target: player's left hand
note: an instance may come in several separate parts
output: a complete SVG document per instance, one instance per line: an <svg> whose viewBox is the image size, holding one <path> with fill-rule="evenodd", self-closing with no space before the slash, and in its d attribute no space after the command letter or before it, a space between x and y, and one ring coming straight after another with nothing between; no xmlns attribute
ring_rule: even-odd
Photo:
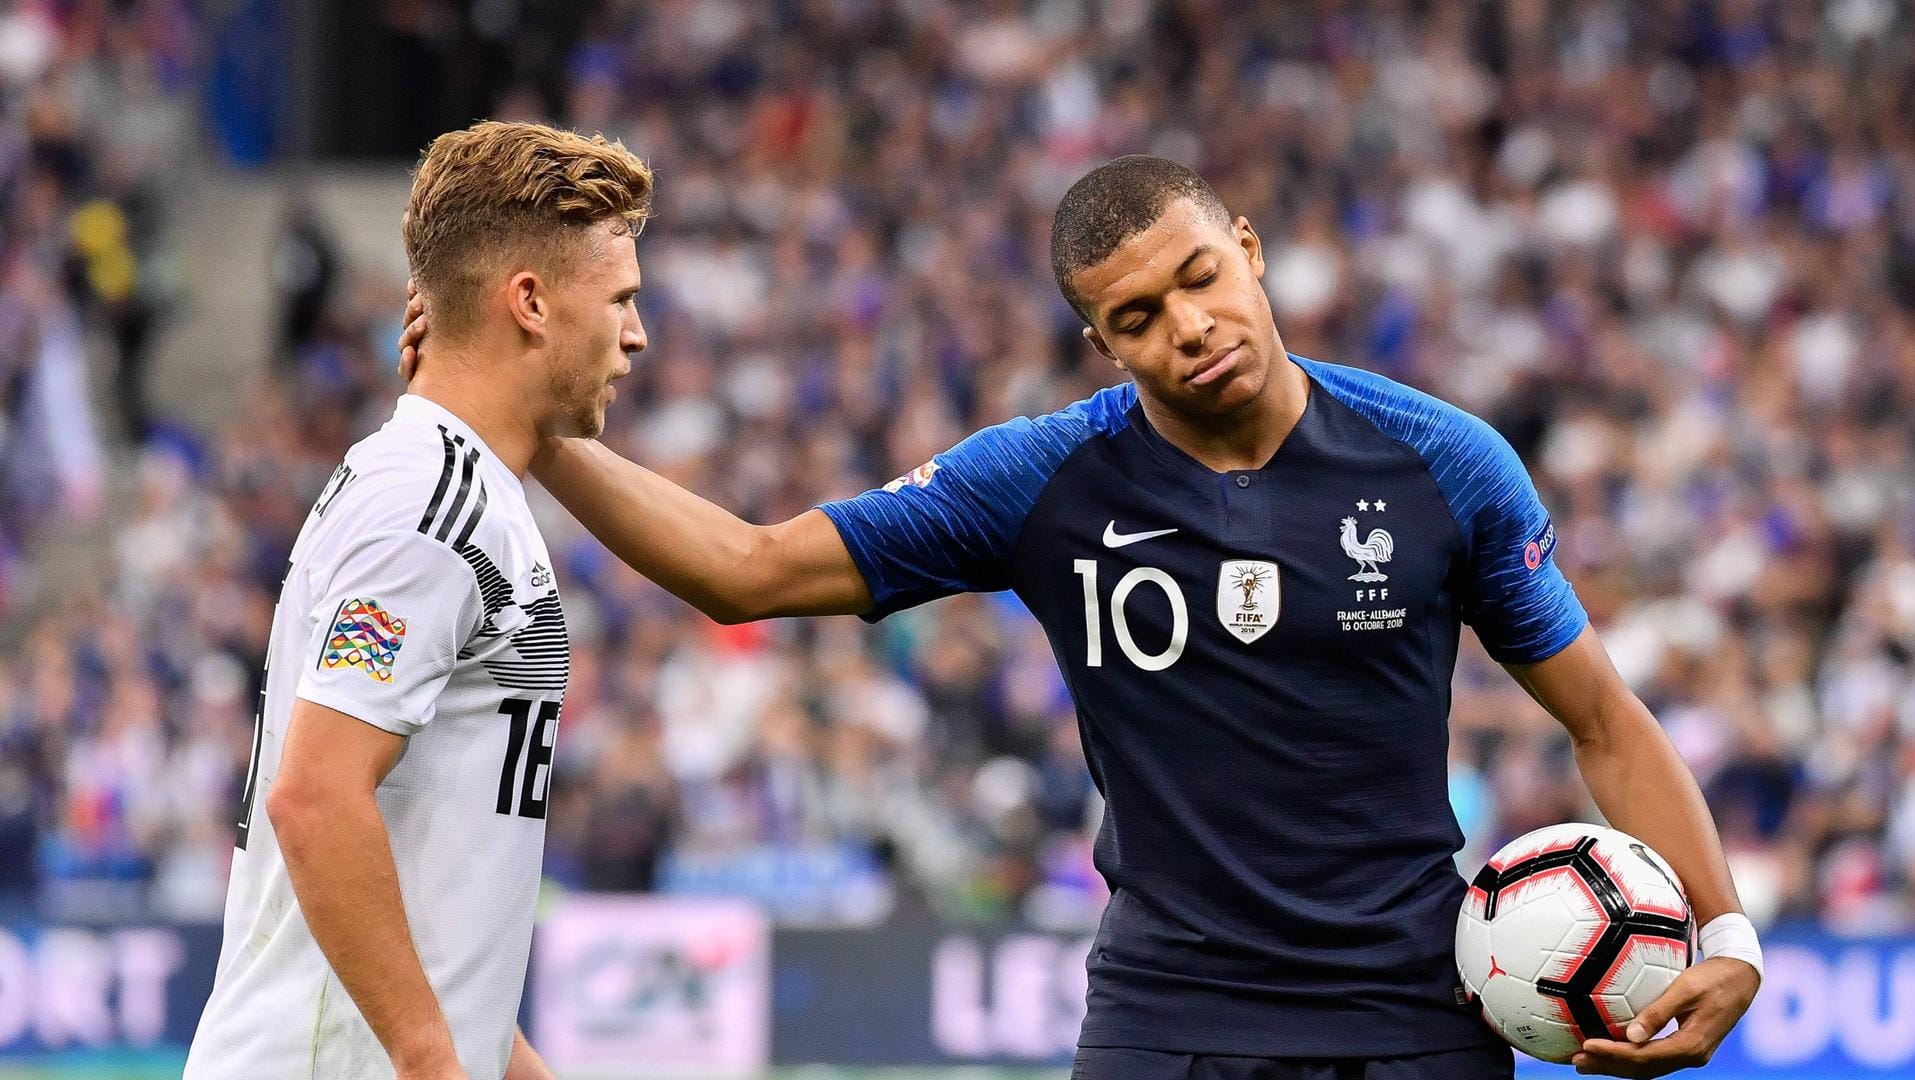
<svg viewBox="0 0 1915 1080"><path fill-rule="evenodd" d="M1706 1064L1731 1029L1747 1010L1760 984L1760 976L1748 962L1718 956L1693 965L1683 973L1627 1027L1628 1042L1591 1038L1571 1060L1579 1073L1636 1078L1650 1078ZM1653 1038L1673 1018L1679 1027L1665 1038Z"/></svg>
<svg viewBox="0 0 1915 1080"><path fill-rule="evenodd" d="M399 373L404 380L409 382L417 367L419 359L418 346L426 334L427 326L424 300L412 279L407 280L407 302L404 327L398 341L399 355Z"/></svg>

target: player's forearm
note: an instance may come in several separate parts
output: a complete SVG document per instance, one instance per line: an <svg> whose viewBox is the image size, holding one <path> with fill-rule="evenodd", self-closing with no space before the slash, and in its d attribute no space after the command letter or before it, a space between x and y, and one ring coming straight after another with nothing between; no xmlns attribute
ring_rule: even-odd
<svg viewBox="0 0 1915 1080"><path fill-rule="evenodd" d="M551 443L534 462L534 475L612 554L720 622L757 617L757 602L765 592L758 581L762 560L756 557L763 530L593 441L564 440Z"/></svg>
<svg viewBox="0 0 1915 1080"><path fill-rule="evenodd" d="M449 1028L419 959L408 928L389 839L375 800L370 793L308 792L276 787L267 805L302 914L331 967L402 1074L457 1065Z"/></svg>
<svg viewBox="0 0 1915 1080"><path fill-rule="evenodd" d="M1564 725L1571 737L1581 775L1609 824L1644 841L1676 869L1700 925L1725 912L1741 911L1709 809L1691 773L1650 712L1621 678L1592 628L1586 628L1574 642L1540 664L1510 665L1508 670L1529 693Z"/></svg>
<svg viewBox="0 0 1915 1080"><path fill-rule="evenodd" d="M1665 858L1681 879L1699 926L1724 913L1741 910L1710 811L1692 774L1651 714L1632 693L1624 692L1624 698L1604 703L1611 714L1592 736L1574 740L1577 764L1594 800L1611 825L1642 840Z"/></svg>
<svg viewBox="0 0 1915 1080"><path fill-rule="evenodd" d="M755 526L594 442L560 440L548 445L534 462L534 474L614 555L719 622L733 623L780 616L854 614L870 610L873 598L836 528L821 511L813 510L774 526Z"/></svg>

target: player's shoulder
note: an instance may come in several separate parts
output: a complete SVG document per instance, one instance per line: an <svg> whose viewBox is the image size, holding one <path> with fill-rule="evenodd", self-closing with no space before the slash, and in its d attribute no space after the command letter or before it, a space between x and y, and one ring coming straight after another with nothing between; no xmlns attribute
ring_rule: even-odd
<svg viewBox="0 0 1915 1080"><path fill-rule="evenodd" d="M1512 456L1506 441L1487 422L1463 409L1430 394L1371 371L1291 355L1293 359L1323 391L1376 427L1382 434L1410 446L1435 469L1453 462Z"/></svg>
<svg viewBox="0 0 1915 1080"><path fill-rule="evenodd" d="M1135 384L1127 381L1100 390L1088 397L1033 420L1034 425L1080 441L1091 436L1116 433L1129 425L1129 410L1138 402Z"/></svg>
<svg viewBox="0 0 1915 1080"><path fill-rule="evenodd" d="M1032 417L1017 417L978 431L948 452L953 464L974 464L987 460L1002 465L1016 464L1045 471L1053 469L1084 443L1098 436L1114 434L1129 425L1128 412L1136 402L1135 385L1127 382L1101 390L1055 411Z"/></svg>
<svg viewBox="0 0 1915 1080"><path fill-rule="evenodd" d="M391 420L352 447L313 509L333 531L350 535L413 534L457 550L480 531L492 502L481 461L487 452L476 438L454 423L437 423L429 411L406 408L405 398Z"/></svg>
<svg viewBox="0 0 1915 1080"><path fill-rule="evenodd" d="M1384 435L1411 447L1419 456L1459 524L1472 523L1483 510L1497 507L1508 513L1511 507L1536 502L1525 466L1508 442L1487 422L1455 405L1375 373L1352 367L1292 357L1324 391L1367 420Z"/></svg>
<svg viewBox="0 0 1915 1080"><path fill-rule="evenodd" d="M990 520L1002 523L1022 520L1066 460L1093 438L1118 432L1128 424L1127 411L1136 403L1135 387L1127 383L1104 389L1053 412L1035 416L1020 416L979 430L917 468L858 499L824 504L821 509L838 521L862 498L870 506L889 506L901 499L906 503L931 509L950 497L959 497L985 510Z"/></svg>

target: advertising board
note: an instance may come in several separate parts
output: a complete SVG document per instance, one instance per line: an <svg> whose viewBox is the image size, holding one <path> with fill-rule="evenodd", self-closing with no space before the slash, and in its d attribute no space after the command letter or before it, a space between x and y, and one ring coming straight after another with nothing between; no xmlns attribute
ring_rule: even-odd
<svg viewBox="0 0 1915 1080"><path fill-rule="evenodd" d="M648 1075L747 1076L762 1071L769 1058L770 930L765 914L747 902L724 899L696 900L584 895L563 899L540 925L534 944L530 1038L554 1068L569 1076L629 1076L640 1062Z"/></svg>
<svg viewBox="0 0 1915 1080"><path fill-rule="evenodd" d="M527 1029L534 1042L566 1077L753 1076L775 1066L1002 1066L1061 1069L1068 1064L1083 1011L1087 936L1016 928L974 929L921 924L866 930L773 930L759 908L738 900L587 895L563 899L549 912L535 938ZM24 1063L55 1069L107 1055L135 1055L142 1061L182 1061L212 980L220 939L218 927L144 924L106 927L26 923L0 926L0 1065ZM1719 1080L1915 1077L1915 937L1841 938L1808 926L1766 931L1767 978L1751 1010L1705 1071ZM1570 1075L1568 1071L1519 1058L1523 1076Z"/></svg>

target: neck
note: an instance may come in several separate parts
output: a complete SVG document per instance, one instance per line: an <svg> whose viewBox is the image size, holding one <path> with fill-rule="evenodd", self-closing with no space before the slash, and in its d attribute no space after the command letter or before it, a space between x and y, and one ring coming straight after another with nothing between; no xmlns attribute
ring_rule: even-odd
<svg viewBox="0 0 1915 1080"><path fill-rule="evenodd" d="M1152 427L1170 443L1215 472L1256 470L1268 463L1301 417L1308 401L1309 381L1303 370L1279 351L1263 391L1254 401L1230 415L1190 417L1169 409L1141 394L1139 400Z"/></svg>
<svg viewBox="0 0 1915 1080"><path fill-rule="evenodd" d="M530 411L525 408L525 394L509 380L497 378L496 373L506 369L505 365L478 362L475 358L450 353L434 355L429 366L423 359L406 391L433 401L464 422L515 475L524 478L541 438Z"/></svg>

